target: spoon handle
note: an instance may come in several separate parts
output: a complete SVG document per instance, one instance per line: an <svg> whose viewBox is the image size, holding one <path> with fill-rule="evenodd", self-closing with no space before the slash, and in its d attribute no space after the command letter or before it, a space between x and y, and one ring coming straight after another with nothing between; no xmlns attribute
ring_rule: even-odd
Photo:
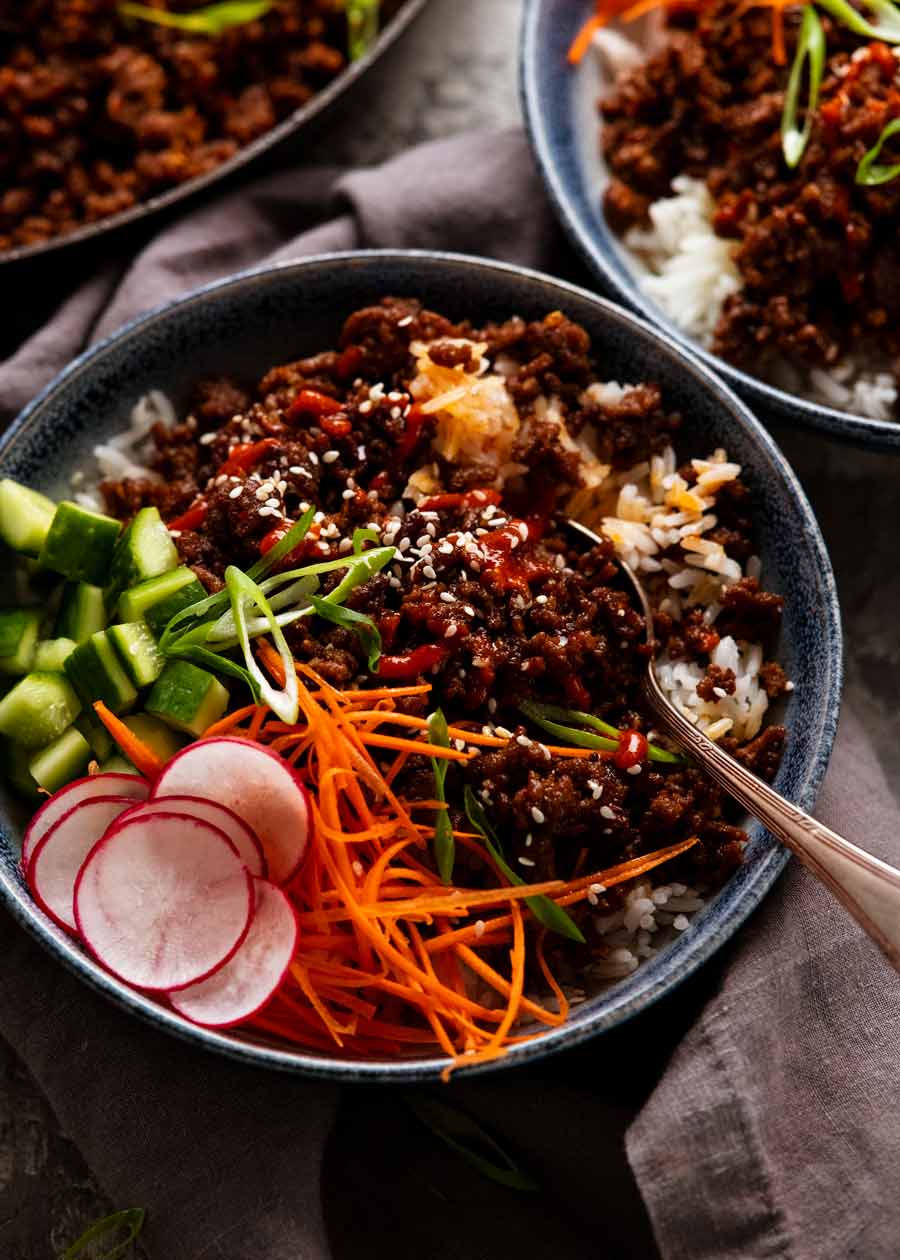
<svg viewBox="0 0 900 1260"><path fill-rule="evenodd" d="M647 689L660 728L689 753L723 789L788 847L813 874L823 881L881 949L894 968L900 972L900 872L849 842L791 803L719 747L672 707L654 678L648 678Z"/></svg>

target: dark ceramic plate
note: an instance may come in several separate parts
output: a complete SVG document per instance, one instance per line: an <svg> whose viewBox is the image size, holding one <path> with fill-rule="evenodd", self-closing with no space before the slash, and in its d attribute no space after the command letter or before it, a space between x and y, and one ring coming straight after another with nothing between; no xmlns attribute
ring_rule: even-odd
<svg viewBox="0 0 900 1260"><path fill-rule="evenodd" d="M335 254L242 274L200 290L129 325L72 364L23 413L0 443L0 475L16 477L51 494L65 494L72 469L89 463L92 444L122 428L136 399L151 388L162 388L182 407L196 378L225 372L254 380L268 367L333 345L346 314L387 294L415 296L450 317L493 321L515 314L534 319L559 308L589 329L605 379L660 381L669 404L686 417L680 450L701 454L721 445L742 465L754 497L766 583L787 597L780 656L796 685L784 715L790 734L777 785L791 800L811 808L828 761L838 714L842 673L839 613L831 567L818 526L797 479L770 438L745 407L702 363L644 322L585 291L526 270L460 256L410 252ZM181 1037L247 1061L320 1076L377 1080L434 1078L445 1062L437 1056L405 1063L345 1061L252 1039L232 1031L218 1033L197 1029L105 973L45 917L26 892L17 867L24 815L8 796L0 802L0 893L13 914L57 957L91 985L129 1011ZM607 992L575 1010L566 1026L513 1049L500 1065L524 1062L590 1037L642 1011L692 972L734 932L770 888L786 861L786 853L752 823L746 863L674 944Z"/></svg>
<svg viewBox="0 0 900 1260"><path fill-rule="evenodd" d="M533 148L546 185L564 227L605 291L662 327L669 337L688 347L722 375L762 413L815 427L839 438L875 448L900 451L900 423L867 418L794 396L734 367L706 351L675 326L638 284L637 276L619 239L607 226L602 210L603 190L608 178L601 152L597 103L603 87L595 58L589 54L576 69L568 64L566 54L576 32L595 11L594 0L526 0L520 51L520 84L523 108Z"/></svg>
<svg viewBox="0 0 900 1260"><path fill-rule="evenodd" d="M43 259L51 253L91 242L179 204L220 182L225 182L243 168L291 141L317 121L363 76L406 29L425 6L427 0L405 0L404 4L385 26L365 55L348 65L346 69L309 101L269 131L241 149L230 159L209 172L141 202L126 210L42 243L0 252L0 267Z"/></svg>

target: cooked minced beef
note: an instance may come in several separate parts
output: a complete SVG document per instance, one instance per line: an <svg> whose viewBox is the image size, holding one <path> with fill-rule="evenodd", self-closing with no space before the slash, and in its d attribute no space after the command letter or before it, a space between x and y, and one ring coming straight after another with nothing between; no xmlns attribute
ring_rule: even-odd
<svg viewBox="0 0 900 1260"><path fill-rule="evenodd" d="M121 211L218 166L305 103L346 66L347 21L341 0L280 0L259 20L235 26L213 38L120 16L116 0L4 0L0 5L0 251L35 244ZM187 13L203 4L150 0L151 7ZM382 0L382 16L390 16L403 0Z"/></svg>
<svg viewBox="0 0 900 1260"><path fill-rule="evenodd" d="M355 528L370 527L399 550L395 562L354 591L348 606L373 618L383 639L379 683L428 681L428 708L440 705L450 721L494 728L509 744L448 770L447 787L457 824L464 778L481 796L517 867L528 880L594 869L696 834L702 842L677 864L683 878L718 883L739 860L744 835L730 822L730 807L717 787L694 767L644 764L636 774L594 754L550 758L534 728L524 725L520 704L533 698L597 714L621 728L653 729L639 693L648 653L643 617L633 608L611 541L578 549L556 515L559 494L578 483L577 459L541 406L548 390L559 400L569 436L595 425L603 458L622 470L668 445L679 424L652 383L630 391L627 405L600 405L584 388L599 377L586 332L557 312L531 324L518 319L480 329L453 323L407 299L387 299L348 318L336 350L271 369L255 389L220 380L200 383L187 422L155 431L155 465L163 479L104 484L109 509L126 518L143 504L158 503L174 531L181 555L209 589L218 589L226 564L249 567L309 504L320 513L290 565L345 556ZM521 474L495 490L496 464L475 489L470 467L437 460L442 488L413 502L406 483L432 461L436 420L410 399L415 366L411 343L437 342L435 363L473 365L469 343L486 343L490 364L501 363L522 424L512 454ZM357 636L319 620L304 620L287 630L292 650L334 685L365 685L371 681ZM658 636L670 654L708 663L721 635L696 608L679 624L660 614ZM732 586L721 615L767 636L777 628L782 602L747 579ZM747 493L738 483L723 495L723 523L734 545L752 554ZM767 778L776 771L785 731L774 726L740 754ZM413 799L434 795L429 763L413 757L397 786ZM734 691L734 674L710 665L707 677L717 686ZM405 711L422 714L426 704L417 696ZM326 574L323 590L339 579Z"/></svg>
<svg viewBox="0 0 900 1260"><path fill-rule="evenodd" d="M821 366L833 365L849 353L870 347L875 360L895 360L900 352L900 248L896 230L900 199L900 179L869 188L854 182L859 161L878 139L887 119L898 117L900 63L887 43L867 43L818 7L827 43L827 57L810 140L796 172L788 169L782 155L780 129L785 90L802 14L801 6L784 9L787 64L779 67L773 60L771 10L723 0L669 7L665 42L645 63L628 73L602 104L604 153L612 176L605 198L606 214L617 231L645 223L651 202L672 194L672 179L683 173L705 180L716 204L714 230L735 243L734 256L744 287L725 302L712 347L730 361L762 367L775 352Z"/></svg>

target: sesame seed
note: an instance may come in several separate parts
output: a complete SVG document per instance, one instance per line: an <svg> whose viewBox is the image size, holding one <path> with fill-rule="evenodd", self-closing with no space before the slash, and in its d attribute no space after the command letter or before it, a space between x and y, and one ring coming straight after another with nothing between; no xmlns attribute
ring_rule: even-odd
<svg viewBox="0 0 900 1260"><path fill-rule="evenodd" d="M454 745L457 750L461 752L465 750L465 740L461 738L454 740Z"/></svg>
<svg viewBox="0 0 900 1260"><path fill-rule="evenodd" d="M399 589L402 584L400 580L396 577L389 577L389 586L394 589Z"/></svg>
<svg viewBox="0 0 900 1260"><path fill-rule="evenodd" d="M365 461L366 457L366 449L365 445L360 444L357 448L357 458L361 461Z"/></svg>
<svg viewBox="0 0 900 1260"><path fill-rule="evenodd" d="M529 531L528 526L523 522L519 522L516 527L521 539L524 541L528 541Z"/></svg>
<svg viewBox="0 0 900 1260"><path fill-rule="evenodd" d="M402 416L402 408L399 406L394 406L390 412L390 417L395 420L399 420Z"/></svg>
<svg viewBox="0 0 900 1260"><path fill-rule="evenodd" d="M458 628L457 624L455 622L451 622L445 631L444 638L452 638L457 634Z"/></svg>
<svg viewBox="0 0 900 1260"><path fill-rule="evenodd" d="M401 552L407 549L411 544L411 540L408 536L404 536L397 545L397 549Z"/></svg>
<svg viewBox="0 0 900 1260"><path fill-rule="evenodd" d="M281 502L279 498L273 496L266 500L265 506L274 508L278 508L281 506ZM231 493L233 494L233 490Z"/></svg>
<svg viewBox="0 0 900 1260"><path fill-rule="evenodd" d="M479 919L474 923L474 930L476 938L480 938L485 932L486 926L483 920Z"/></svg>
<svg viewBox="0 0 900 1260"><path fill-rule="evenodd" d="M476 613L475 609L470 605L464 605L464 611L468 616L475 617Z"/></svg>
<svg viewBox="0 0 900 1260"><path fill-rule="evenodd" d="M564 557L560 554L556 554L554 562L556 568L562 570L565 566L565 562Z"/></svg>
<svg viewBox="0 0 900 1260"><path fill-rule="evenodd" d="M542 605L546 604L548 601L548 597L542 594L537 596L535 602Z"/></svg>
<svg viewBox="0 0 900 1260"><path fill-rule="evenodd" d="M531 832L527 833L525 839L525 843L524 841L526 847L530 847L533 842L533 836Z"/></svg>
<svg viewBox="0 0 900 1260"><path fill-rule="evenodd" d="M598 896L601 895L607 891L606 886L600 883L595 883L590 886L590 891Z"/></svg>
<svg viewBox="0 0 900 1260"><path fill-rule="evenodd" d="M538 747L544 757L547 761L551 761L552 757L549 747L542 743L538 743Z"/></svg>
<svg viewBox="0 0 900 1260"><path fill-rule="evenodd" d="M785 691L790 692L794 691L795 687L795 683L790 680L785 683Z"/></svg>
<svg viewBox="0 0 900 1260"><path fill-rule="evenodd" d="M436 579L436 573L434 569L431 565L427 564L423 566L422 573L428 579L432 581Z"/></svg>
<svg viewBox="0 0 900 1260"><path fill-rule="evenodd" d="M279 515L277 509L268 506L264 506L258 509L258 515L261 517Z"/></svg>
<svg viewBox="0 0 900 1260"><path fill-rule="evenodd" d="M488 711L492 714L496 713L497 703L495 698L491 697L488 701Z"/></svg>
<svg viewBox="0 0 900 1260"><path fill-rule="evenodd" d="M345 489L342 493L342 499L347 500L354 499L356 492L352 489Z"/></svg>
<svg viewBox="0 0 900 1260"><path fill-rule="evenodd" d="M372 410L372 401L366 400L360 404L358 409L361 414L369 414Z"/></svg>
<svg viewBox="0 0 900 1260"><path fill-rule="evenodd" d="M642 768L641 764L637 763L627 768L626 773L632 776L638 775L642 773Z"/></svg>
<svg viewBox="0 0 900 1260"><path fill-rule="evenodd" d="M607 805L603 805L600 810L600 813L602 817L608 820L615 820L615 814L612 808Z"/></svg>
<svg viewBox="0 0 900 1260"><path fill-rule="evenodd" d="M352 539L344 538L340 541L338 549L340 554L345 554L352 550Z"/></svg>
<svg viewBox="0 0 900 1260"><path fill-rule="evenodd" d="M568 637L564 635L560 635L558 642L560 647L566 646L568 642Z"/></svg>
<svg viewBox="0 0 900 1260"><path fill-rule="evenodd" d="M310 463L314 465L318 465L319 461L318 456L315 451L309 451L308 456Z"/></svg>
<svg viewBox="0 0 900 1260"><path fill-rule="evenodd" d="M296 475L300 475L304 471L301 466L297 465L292 465L288 470L291 474Z"/></svg>
<svg viewBox="0 0 900 1260"><path fill-rule="evenodd" d="M413 319L413 315L408 315L400 320L397 325L398 328L402 327L406 327L412 323ZM476 932L479 925L476 923ZM484 926L482 923L482 931Z"/></svg>
<svg viewBox="0 0 900 1260"><path fill-rule="evenodd" d="M228 498L235 499L241 496L242 490L242 486L237 486L230 490Z"/></svg>
<svg viewBox="0 0 900 1260"><path fill-rule="evenodd" d="M204 446L212 444L215 440L217 433L215 432L210 432L202 435L199 439L199 443Z"/></svg>
<svg viewBox="0 0 900 1260"><path fill-rule="evenodd" d="M531 747L532 743L531 739L523 734L516 736L516 742L523 747Z"/></svg>
<svg viewBox="0 0 900 1260"><path fill-rule="evenodd" d="M332 449L330 449L324 453L321 458L323 463L328 464L335 462L339 457L339 451Z"/></svg>
<svg viewBox="0 0 900 1260"><path fill-rule="evenodd" d="M439 597L443 602L448 603L452 603L456 602L455 596L453 596L450 592L441 592Z"/></svg>
<svg viewBox="0 0 900 1260"><path fill-rule="evenodd" d="M498 725L495 728L496 735L507 740L512 739L512 732L506 728Z"/></svg>
<svg viewBox="0 0 900 1260"><path fill-rule="evenodd" d="M438 546L438 551L442 554L447 555L451 555L454 549L451 543L443 542Z"/></svg>
<svg viewBox="0 0 900 1260"><path fill-rule="evenodd" d="M587 894L587 898L590 905L594 906L598 905L598 899L596 895L593 891L589 889Z"/></svg>
<svg viewBox="0 0 900 1260"><path fill-rule="evenodd" d="M364 873L364 869L361 862L357 860L355 860L352 865L353 872L358 878L362 877Z"/></svg>
<svg viewBox="0 0 900 1260"><path fill-rule="evenodd" d="M436 528L433 522L429 521L426 527L426 532L429 537L433 538L436 532Z"/></svg>
<svg viewBox="0 0 900 1260"><path fill-rule="evenodd" d="M538 825L542 824L546 821L545 816L541 810L537 806L532 806L530 812L533 819Z"/></svg>
<svg viewBox="0 0 900 1260"><path fill-rule="evenodd" d="M385 397L384 385L379 382L372 386L369 391L369 398L374 401L379 401Z"/></svg>

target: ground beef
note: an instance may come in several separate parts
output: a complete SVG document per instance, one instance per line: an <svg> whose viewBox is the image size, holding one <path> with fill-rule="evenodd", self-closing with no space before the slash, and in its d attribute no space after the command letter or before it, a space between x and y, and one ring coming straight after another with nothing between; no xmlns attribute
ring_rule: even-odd
<svg viewBox="0 0 900 1260"><path fill-rule="evenodd" d="M281 567L339 560L351 550L356 529L372 531L398 550L391 563L355 588L345 607L371 619L381 636L381 667L395 680L430 683L430 695L409 697L403 711L420 716L438 705L452 723L495 731L504 744L448 771L447 790L454 825L470 830L461 807L466 784L481 796L509 860L525 880L573 876L697 835L701 842L681 859L673 878L712 883L725 877L739 859L743 837L719 788L689 764L663 769L648 761L632 773L600 753L552 757L521 707L531 700L590 712L618 727L647 733L654 723L640 692L649 652L644 624L610 542L578 546L557 512L559 500L575 488L580 472L568 446L588 422L600 429L611 462L640 459L665 445L678 426L656 384L637 385L617 404L598 404L586 391L596 376L586 332L557 313L542 321L512 320L483 329L452 322L406 298L390 298L349 316L336 349L273 367L254 388L219 379L197 385L191 414L173 428L154 430L156 479L105 484L108 509L126 519L145 503L158 503L174 532L180 555L211 592L220 589L227 564L250 568L310 505L318 511L308 533ZM411 396L420 340L429 340L432 363L475 368L474 344L486 344L516 400L522 425L513 455L524 471L503 497L494 487L496 467L474 457L469 464L438 462L443 489L415 502L406 485L423 467L434 468L433 431ZM669 652L708 666L703 688L735 691L735 674L707 662L722 633L746 630L753 640L776 627L783 602L747 578L727 590L717 625L707 625L702 608L689 609L680 622L660 613L656 633ZM351 627L303 618L285 630L292 653L338 687L370 685L365 646ZM749 492L737 483L722 493L722 523L753 553ZM413 799L433 796L433 773L427 760L412 756L396 781L396 789ZM742 754L760 773L775 773L784 732L749 744ZM565 433L542 418L547 389L559 400ZM340 569L321 572L318 594L327 594L344 576ZM778 686L777 666L769 668L769 686Z"/></svg>
<svg viewBox="0 0 900 1260"><path fill-rule="evenodd" d="M709 702L714 702L718 697L716 693L717 689L728 695L734 695L736 684L736 677L733 670L710 664L702 681L697 685L697 691L701 698Z"/></svg>
<svg viewBox="0 0 900 1260"><path fill-rule="evenodd" d="M900 248L896 239L900 179L869 188L855 183L858 162L900 110L900 67L888 44L866 41L819 9L828 51L810 140L795 172L786 167L781 148L780 128L785 91L802 15L800 7L785 9L786 63L779 67L773 59L770 9L714 0L709 4L672 6L667 14L668 34L660 49L624 77L602 105L604 153L612 176L605 197L606 214L617 232L645 223L651 202L671 194L673 178L683 173L705 180L715 202L714 230L734 243L734 257L743 282L742 290L726 300L714 337L714 350L733 362L764 369L776 354L825 367L862 348L887 365L900 356Z"/></svg>
<svg viewBox="0 0 900 1260"><path fill-rule="evenodd" d="M212 170L306 102L346 67L347 31L343 6L331 0L278 0L262 19L234 26L214 38L120 16L115 0L2 0L0 18L0 251L36 244L124 210L160 192ZM153 7L183 12L203 6L155 0ZM381 0L382 20L391 16L403 0Z"/></svg>

